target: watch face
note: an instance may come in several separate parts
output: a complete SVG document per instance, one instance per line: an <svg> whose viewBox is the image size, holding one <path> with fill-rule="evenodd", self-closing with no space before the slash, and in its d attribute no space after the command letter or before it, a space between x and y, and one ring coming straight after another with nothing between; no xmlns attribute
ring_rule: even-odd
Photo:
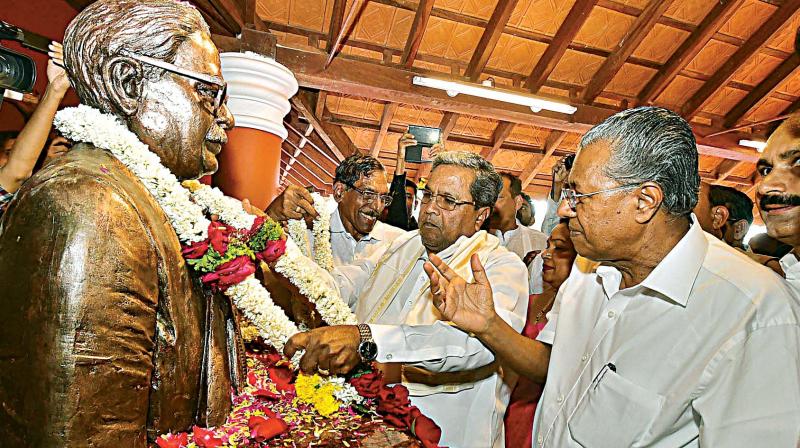
<svg viewBox="0 0 800 448"><path fill-rule="evenodd" d="M368 361L373 361L377 356L377 345L372 341L365 341L359 344L358 349L359 353L363 360Z"/></svg>

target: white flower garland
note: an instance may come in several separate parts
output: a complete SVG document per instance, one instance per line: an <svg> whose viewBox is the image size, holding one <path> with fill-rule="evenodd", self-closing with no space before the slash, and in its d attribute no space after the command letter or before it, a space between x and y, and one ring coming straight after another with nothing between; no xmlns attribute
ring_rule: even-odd
<svg viewBox="0 0 800 448"><path fill-rule="evenodd" d="M207 231L210 221L204 216L204 209L210 213L218 216L220 221L239 229L250 229L255 218L244 211L239 201L226 196L219 190L197 183L191 192L180 184L177 178L162 164L157 156L115 117L88 106L80 105L76 108L67 108L57 113L54 122L56 128L66 137L75 142L86 142L107 150L119 160L139 178L164 211L180 241L186 245L207 239ZM287 244L286 252L277 263L283 267L280 272L294 284L313 302L324 321L332 325L357 322L355 317L340 298L337 291L325 283L322 276L316 270L320 268L302 254L294 244ZM227 289L225 293L249 320L254 323L265 340L281 352L286 341L300 330L272 300L267 290L251 275L242 282Z"/></svg>
<svg viewBox="0 0 800 448"><path fill-rule="evenodd" d="M331 208L328 199L318 193L312 193L313 205L318 214L317 218L313 222L312 230L313 244L309 239L305 221L301 220L289 220L287 226L287 232L297 245L305 256L312 257L319 266L330 272L333 270L333 259L330 230Z"/></svg>

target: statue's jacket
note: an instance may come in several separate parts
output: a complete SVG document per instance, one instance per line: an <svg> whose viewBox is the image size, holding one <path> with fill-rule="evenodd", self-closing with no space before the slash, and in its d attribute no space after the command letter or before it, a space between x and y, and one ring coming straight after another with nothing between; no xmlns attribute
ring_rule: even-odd
<svg viewBox="0 0 800 448"><path fill-rule="evenodd" d="M231 407L231 394L243 380L243 354L233 309L224 296L205 292L182 258L180 243L166 216L142 183L123 165L107 151L81 143L27 180L0 221L0 430L3 446L48 447L144 447L160 433L223 423Z"/></svg>

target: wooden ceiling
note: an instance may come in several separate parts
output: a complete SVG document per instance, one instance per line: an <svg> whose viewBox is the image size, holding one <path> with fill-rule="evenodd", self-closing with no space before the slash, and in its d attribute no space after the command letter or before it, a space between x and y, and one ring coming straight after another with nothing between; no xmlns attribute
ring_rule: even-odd
<svg viewBox="0 0 800 448"><path fill-rule="evenodd" d="M284 146L283 181L328 190L337 161L357 150L378 155L389 169L393 168L397 140L410 123L443 128L447 148L479 152L501 170L518 174L533 197L544 197L549 186L551 168L558 158L574 151L582 133L618 110L650 103L678 111L692 123L698 138L701 176L711 182L733 186L752 194L756 151L738 145L739 138L763 139L769 127L759 123L800 108L800 56L794 53L795 31L800 24L800 0L283 0L194 0L217 34L232 36L247 28L271 32L280 43L274 57L294 72L303 88L286 120L293 130ZM562 100L579 108L573 116L550 112L532 113L530 109L461 95L451 98L441 92L410 85L414 74L434 74L477 83L490 77L499 86ZM426 175L426 166L410 166L410 174L416 178Z"/></svg>

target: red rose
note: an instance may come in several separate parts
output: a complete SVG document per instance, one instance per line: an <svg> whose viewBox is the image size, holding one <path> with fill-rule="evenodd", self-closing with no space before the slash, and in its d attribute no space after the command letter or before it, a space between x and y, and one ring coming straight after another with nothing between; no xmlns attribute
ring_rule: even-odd
<svg viewBox="0 0 800 448"><path fill-rule="evenodd" d="M217 267L215 271L204 275L200 278L202 282L211 286L212 288L224 291L229 287L239 283L254 273L256 269L254 264L248 256L242 255Z"/></svg>
<svg viewBox="0 0 800 448"><path fill-rule="evenodd" d="M264 250L258 253L256 253L256 257L266 263L271 263L276 261L285 253L286 245L286 240L282 238L277 240L272 240L268 242Z"/></svg>
<svg viewBox="0 0 800 448"><path fill-rule="evenodd" d="M248 236L252 236L256 234L260 229L262 225L266 220L267 218L264 216L259 216L255 218L253 223L251 227L247 233Z"/></svg>
<svg viewBox="0 0 800 448"><path fill-rule="evenodd" d="M404 429L409 426L409 422L408 418L412 407L408 398L409 393L406 387L398 384L391 387L383 387L378 394L378 399L377 412L382 415L385 420L401 429Z"/></svg>
<svg viewBox="0 0 800 448"><path fill-rule="evenodd" d="M411 412L413 419L411 425L411 431L422 443L424 448L438 448L441 435L441 429L434 421L420 412L415 406Z"/></svg>
<svg viewBox="0 0 800 448"><path fill-rule="evenodd" d="M207 240L196 242L188 246L184 246L182 250L182 254L185 259L197 259L203 257L208 250L209 244Z"/></svg>
<svg viewBox="0 0 800 448"><path fill-rule="evenodd" d="M375 371L352 378L349 382L357 391L362 397L369 398L376 398L384 385L381 373L379 371Z"/></svg>
<svg viewBox="0 0 800 448"><path fill-rule="evenodd" d="M185 447L189 442L187 433L181 433L175 434L169 433L171 434L162 435L156 439L156 444L161 448L178 448Z"/></svg>
<svg viewBox="0 0 800 448"><path fill-rule="evenodd" d="M224 254L227 250L230 235L235 229L222 223L213 220L209 225L208 230L208 238L212 247L220 254Z"/></svg>
<svg viewBox="0 0 800 448"><path fill-rule="evenodd" d="M250 436L258 442L263 442L285 433L288 429L288 425L281 418L266 418L259 416L252 416L248 421L248 426L250 430Z"/></svg>
<svg viewBox="0 0 800 448"><path fill-rule="evenodd" d="M223 440L214 436L214 431L212 430L201 428L197 426L193 426L193 435L192 440L198 447L209 448L214 448L222 446L225 442Z"/></svg>
<svg viewBox="0 0 800 448"><path fill-rule="evenodd" d="M280 395L271 391L271 390L260 388L253 392L253 396L261 398L272 401L278 400L280 399Z"/></svg>
<svg viewBox="0 0 800 448"><path fill-rule="evenodd" d="M294 386L292 382L294 378L294 373L287 363L280 365L276 365L268 367L268 372L270 380L274 383L279 391L290 391L294 390Z"/></svg>

